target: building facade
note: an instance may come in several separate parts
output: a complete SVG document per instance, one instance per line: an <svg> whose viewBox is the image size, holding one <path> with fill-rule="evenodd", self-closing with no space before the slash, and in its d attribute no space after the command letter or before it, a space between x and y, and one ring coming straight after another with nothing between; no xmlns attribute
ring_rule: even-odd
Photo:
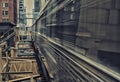
<svg viewBox="0 0 120 82"><path fill-rule="evenodd" d="M48 1L49 0L34 0L34 4L33 15L33 24L34 22L37 18L40 12L44 7Z"/></svg>
<svg viewBox="0 0 120 82"><path fill-rule="evenodd" d="M19 16L19 21L18 19L19 23L21 23L26 25L27 24L26 15L26 9L24 5L24 0L19 0L18 5L19 3L18 7L19 13L18 18Z"/></svg>
<svg viewBox="0 0 120 82"><path fill-rule="evenodd" d="M40 7L40 12L44 6L45 6L48 1L49 0L41 0L39 1Z"/></svg>
<svg viewBox="0 0 120 82"><path fill-rule="evenodd" d="M34 3L35 4L34 7L35 9L34 10L35 12L39 12L40 8L39 2L41 1L39 0L35 0Z"/></svg>
<svg viewBox="0 0 120 82"><path fill-rule="evenodd" d="M40 10L40 6L39 2L40 4L40 0L34 0L34 4L33 15L33 23L35 21L39 14Z"/></svg>
<svg viewBox="0 0 120 82"><path fill-rule="evenodd" d="M17 23L17 0L0 0L0 22L9 22L15 24Z"/></svg>

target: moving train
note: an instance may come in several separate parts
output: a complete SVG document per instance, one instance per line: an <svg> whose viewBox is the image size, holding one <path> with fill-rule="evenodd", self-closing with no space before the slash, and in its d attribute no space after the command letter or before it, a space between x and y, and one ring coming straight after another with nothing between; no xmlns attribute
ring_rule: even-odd
<svg viewBox="0 0 120 82"><path fill-rule="evenodd" d="M52 74L55 78L54 82L87 82L78 79L76 74L73 72L76 72L71 66L68 70L67 64L69 61L62 56L60 52L62 49L58 47L55 47L60 50L59 52L53 48L51 47L56 46L51 44L51 42L47 41L48 38L57 44L70 50L80 54L85 57L90 59L107 67L118 72L119 72L120 64L120 36L120 0L51 0L49 1L41 11L39 17L32 26L32 34L34 41L38 47L44 55L45 56ZM72 57L77 63L77 58ZM69 75L67 74L70 72L73 74ZM64 52L68 55L70 53ZM43 36L45 37L41 37L41 35ZM46 40L44 39L47 38Z"/></svg>

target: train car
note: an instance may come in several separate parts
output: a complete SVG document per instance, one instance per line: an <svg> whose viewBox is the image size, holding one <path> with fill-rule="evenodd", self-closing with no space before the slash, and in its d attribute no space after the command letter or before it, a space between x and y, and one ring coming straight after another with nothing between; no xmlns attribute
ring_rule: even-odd
<svg viewBox="0 0 120 82"><path fill-rule="evenodd" d="M57 51L57 53L53 47L56 44L52 45L52 43L45 40L43 39L47 38L51 40L55 43L70 50L80 54L81 55L105 66L115 71L119 72L120 66L120 59L119 61L120 55L120 36L119 38L120 32L120 0L50 0L49 2L45 4L47 5L41 10L39 17L33 25L32 28L33 38L35 42L41 51L45 56L51 71L54 77L54 81L52 82L85 82L87 81L83 79L81 80L80 81L79 76L76 72L80 69L74 68L75 66L74 67L70 66L67 65L70 61L66 59L61 55L63 53ZM62 51L62 48L57 47L58 49ZM72 57L77 61L77 58ZM70 53L66 52L64 53L68 54ZM71 54L67 56L71 57ZM41 35L43 36L41 38L40 34Z"/></svg>

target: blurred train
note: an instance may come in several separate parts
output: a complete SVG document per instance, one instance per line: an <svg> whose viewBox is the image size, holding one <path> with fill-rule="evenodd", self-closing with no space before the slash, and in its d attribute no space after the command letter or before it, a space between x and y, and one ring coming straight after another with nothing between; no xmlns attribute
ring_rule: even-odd
<svg viewBox="0 0 120 82"><path fill-rule="evenodd" d="M55 42L59 44L85 56L88 58L92 59L92 60L105 65L112 69L116 70L114 71L119 71L120 65L120 35L120 4L120 0L51 0L47 2L45 6L41 11L39 17L32 26L32 30L33 38L38 47L42 50L41 51L45 56L50 66L50 68L54 74L54 75L58 74L56 75L62 76L59 78L59 82L78 82L80 81L72 80L74 81L68 80L69 81L61 80L61 79L64 74L60 73L59 74L55 71L57 70L63 70L58 67L56 67L55 62L52 60L56 59L57 63L61 62L57 54L50 48L49 43L44 40L38 35L40 34L45 36L49 38ZM50 58L46 53L47 50L47 53L51 53L53 58ZM58 82L58 78L56 77L57 80L54 82ZM64 63L62 69L66 69L64 67Z"/></svg>

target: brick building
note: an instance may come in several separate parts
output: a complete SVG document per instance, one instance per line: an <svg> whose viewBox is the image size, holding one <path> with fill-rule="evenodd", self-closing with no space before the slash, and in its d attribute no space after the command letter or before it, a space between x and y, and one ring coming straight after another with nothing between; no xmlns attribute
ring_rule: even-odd
<svg viewBox="0 0 120 82"><path fill-rule="evenodd" d="M0 22L9 22L15 24L17 23L17 0L0 0Z"/></svg>

